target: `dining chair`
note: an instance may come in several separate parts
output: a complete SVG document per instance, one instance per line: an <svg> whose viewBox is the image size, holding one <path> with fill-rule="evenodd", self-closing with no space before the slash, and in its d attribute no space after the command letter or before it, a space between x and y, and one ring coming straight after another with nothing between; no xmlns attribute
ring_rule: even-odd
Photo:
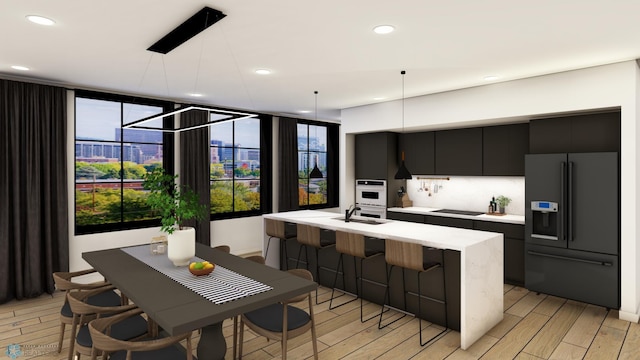
<svg viewBox="0 0 640 360"><path fill-rule="evenodd" d="M93 348L91 356L91 360L96 360L100 353L104 353L111 360L144 360L148 359L159 360L174 360L184 358L188 360L193 359L191 332L165 337L155 337L147 339L137 340L121 340L113 337L115 327L131 318L141 317L142 311L139 307L117 315L93 320L88 325L90 335L93 340ZM186 341L186 349L181 346L180 341Z"/></svg>
<svg viewBox="0 0 640 360"><path fill-rule="evenodd" d="M243 334L245 325L255 333L273 340L281 341L282 359L286 360L287 354L287 340L297 337L311 330L311 337L314 355L314 359L318 360L317 339L311 292L284 301L280 303L270 305L241 315L239 345L239 358L242 359L243 345ZM313 281L313 276L307 269L292 269L287 272L305 279ZM301 308L290 305L308 299L308 312Z"/></svg>
<svg viewBox="0 0 640 360"><path fill-rule="evenodd" d="M67 294L67 300L70 306L73 316L68 360L79 360L82 355L90 356L93 344L88 328L87 324L94 319L110 316L133 309L138 307L134 304L111 306L99 306L88 304L87 299L101 293L114 290L114 286L108 286L91 290L71 292ZM123 340L138 339L156 332L152 324L148 322L141 316L127 318L127 319L114 325L111 329L111 336L117 339Z"/></svg>
<svg viewBox="0 0 640 360"><path fill-rule="evenodd" d="M378 328L381 329L403 318L406 314L382 326L383 315L385 308L390 300L389 285L393 268L397 266L402 268L402 278L404 309L407 309L407 307L404 270L407 269L417 271L417 295L418 310L416 315L419 319L419 337L420 345L423 346L448 331L448 324L445 275L444 270L444 250L440 249L424 247L421 244L385 239L385 257L386 263L390 266L387 272L387 284L379 318ZM444 329L423 343L422 330L422 319L421 304L423 299L441 304L444 310L445 325ZM421 275L437 269L441 269L442 276L443 296L442 300L424 296L421 291ZM437 260L433 260L425 256L425 252L437 254Z"/></svg>
<svg viewBox="0 0 640 360"><path fill-rule="evenodd" d="M107 281L102 281L87 283L73 282L74 278L96 273L96 269L87 269L85 270L70 272L55 272L52 274L56 289L65 292L65 301L60 311L60 331L57 352L60 353L62 349L62 345L64 338L66 326L71 324L73 320L73 314L68 303L66 295L73 291L88 290L95 289L109 285ZM123 304L127 300L113 291L108 292L102 292L86 300L90 304L104 306L115 306Z"/></svg>
<svg viewBox="0 0 640 360"><path fill-rule="evenodd" d="M237 339L238 327L238 323L240 316L241 315L236 315L233 319L233 354L233 359L236 359L237 349ZM249 256L244 259L246 259L263 265L266 263L266 259L263 256L259 255L255 255L253 256Z"/></svg>
<svg viewBox="0 0 640 360"><path fill-rule="evenodd" d="M226 253L230 253L230 246L226 245L221 245L213 247L213 249L216 249Z"/></svg>

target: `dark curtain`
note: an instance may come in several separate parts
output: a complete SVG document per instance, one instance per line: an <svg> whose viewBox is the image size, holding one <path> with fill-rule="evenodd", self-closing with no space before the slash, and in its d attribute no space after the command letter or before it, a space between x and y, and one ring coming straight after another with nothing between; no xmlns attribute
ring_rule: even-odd
<svg viewBox="0 0 640 360"><path fill-rule="evenodd" d="M68 205L66 148L66 91L62 88L4 80L0 80L0 304L13 299L36 297L45 292L51 293L55 290L52 272L69 270Z"/></svg>
<svg viewBox="0 0 640 360"><path fill-rule="evenodd" d="M197 222L194 220L186 221L184 225L193 226L196 230L196 242L210 246L210 222L209 218L210 208L210 186L209 182L210 174L209 158L210 154L209 133L209 126L203 127L191 130L186 130L180 133L180 183L186 185L198 194L200 199L200 203L206 205L207 209L207 214L204 220ZM191 126L209 123L209 112L200 110L191 110L185 112L180 115L180 128Z"/></svg>
<svg viewBox="0 0 640 360"><path fill-rule="evenodd" d="M299 209L298 170L297 125L297 120L295 119L281 117L279 121L279 137L278 142L279 164L279 186L278 211L281 212L295 210Z"/></svg>
<svg viewBox="0 0 640 360"><path fill-rule="evenodd" d="M329 124L331 125L327 125L327 140L328 144L327 153L327 163L331 164L327 169L327 192L328 196L327 203L331 206L339 206L339 131L339 125Z"/></svg>

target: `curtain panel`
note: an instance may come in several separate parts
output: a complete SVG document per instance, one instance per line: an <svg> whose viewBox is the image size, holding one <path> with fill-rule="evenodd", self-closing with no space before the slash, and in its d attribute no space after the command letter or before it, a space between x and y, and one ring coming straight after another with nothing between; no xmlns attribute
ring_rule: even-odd
<svg viewBox="0 0 640 360"><path fill-rule="evenodd" d="M196 241L209 246L211 244L210 237L210 222L209 218L210 210L210 169L209 158L210 154L209 127L206 126L198 129L184 131L180 133L180 183L188 186L199 195L200 203L207 206L207 214L204 220L197 222L193 219L184 223L188 226L193 226L196 230ZM201 110L192 110L184 112L180 116L181 127L205 124L209 121L209 112Z"/></svg>
<svg viewBox="0 0 640 360"><path fill-rule="evenodd" d="M68 201L67 180L66 143L66 90L62 88L0 79L0 304L13 299L36 297L45 292L52 293L55 289L52 273L58 271L68 271L69 263Z"/></svg>
<svg viewBox="0 0 640 360"><path fill-rule="evenodd" d="M278 144L279 164L278 212L290 211L299 209L298 160L297 127L297 119L280 117L279 122L279 139Z"/></svg>

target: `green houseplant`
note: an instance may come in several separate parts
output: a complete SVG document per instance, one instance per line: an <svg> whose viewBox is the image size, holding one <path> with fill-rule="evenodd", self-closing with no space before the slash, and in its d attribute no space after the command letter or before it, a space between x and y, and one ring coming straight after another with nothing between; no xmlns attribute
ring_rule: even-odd
<svg viewBox="0 0 640 360"><path fill-rule="evenodd" d="M505 213L505 209L507 205L508 206L511 201L512 200L508 197L501 195L497 197L496 201L498 205L500 214L501 213Z"/></svg>
<svg viewBox="0 0 640 360"><path fill-rule="evenodd" d="M175 182L179 175L166 174L163 168L156 168L144 177L143 189L150 191L146 203L161 216L161 231L168 234L168 258L177 266L186 266L195 254L195 229L184 227L184 221L192 219L203 220L207 213L205 205L201 205L197 194L186 185L179 185Z"/></svg>

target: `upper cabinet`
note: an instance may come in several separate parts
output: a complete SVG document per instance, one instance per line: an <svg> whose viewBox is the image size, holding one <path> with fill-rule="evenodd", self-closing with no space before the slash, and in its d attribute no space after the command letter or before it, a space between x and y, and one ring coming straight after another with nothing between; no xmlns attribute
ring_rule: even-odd
<svg viewBox="0 0 640 360"><path fill-rule="evenodd" d="M525 123L521 124L505 125L487 127L483 128L483 175L492 176L524 176L524 155L529 152L529 124Z"/></svg>
<svg viewBox="0 0 640 360"><path fill-rule="evenodd" d="M435 149L435 139L434 132L420 132L418 133L405 133L400 135L399 142L398 153L400 157L402 151L405 151L405 164L407 168L412 174L421 175L430 175L435 174L435 159L434 155Z"/></svg>
<svg viewBox="0 0 640 360"><path fill-rule="evenodd" d="M392 178L397 170L397 134L389 132L379 132L375 133L359 134L355 136L355 173L356 179L373 179L386 180Z"/></svg>
<svg viewBox="0 0 640 360"><path fill-rule="evenodd" d="M620 148L620 111L571 116L556 118L532 120L529 125L530 153L558 153L581 152L618 152Z"/></svg>
<svg viewBox="0 0 640 360"><path fill-rule="evenodd" d="M468 128L462 129L435 131L435 173L442 175L482 175L483 168L482 164L483 158L482 152L483 146L482 128Z"/></svg>

